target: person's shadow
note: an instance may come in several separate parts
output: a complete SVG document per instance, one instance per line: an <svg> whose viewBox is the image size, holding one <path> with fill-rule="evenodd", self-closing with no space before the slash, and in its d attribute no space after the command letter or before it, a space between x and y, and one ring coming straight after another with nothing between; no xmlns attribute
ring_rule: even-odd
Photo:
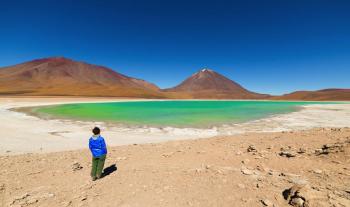
<svg viewBox="0 0 350 207"><path fill-rule="evenodd" d="M109 166L104 169L102 176L103 177L107 176L116 171L117 171L117 167L116 164L113 164Z"/></svg>

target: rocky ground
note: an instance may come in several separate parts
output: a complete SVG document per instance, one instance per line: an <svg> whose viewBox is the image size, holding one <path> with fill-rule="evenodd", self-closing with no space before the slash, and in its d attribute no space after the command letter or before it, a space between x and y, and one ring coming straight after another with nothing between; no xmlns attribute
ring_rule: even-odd
<svg viewBox="0 0 350 207"><path fill-rule="evenodd" d="M316 206L350 206L350 128L319 128L307 131L272 133L251 133L234 136L182 141L173 141L157 144L132 145L109 148L109 154L106 162L105 177L94 182L90 180L89 174L90 166L90 155L88 150L63 152L44 154L29 154L0 157L0 206L155 206Z"/></svg>

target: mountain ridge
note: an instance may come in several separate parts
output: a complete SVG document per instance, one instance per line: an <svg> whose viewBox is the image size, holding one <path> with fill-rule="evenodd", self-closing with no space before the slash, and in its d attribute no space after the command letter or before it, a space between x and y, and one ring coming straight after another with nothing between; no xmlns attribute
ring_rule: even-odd
<svg viewBox="0 0 350 207"><path fill-rule="evenodd" d="M247 99L260 99L269 97L269 95L255 93L248 90L244 88L239 84L218 73L213 70L205 68L195 73L178 85L174 87L168 89L164 89L163 91L170 92L181 93L180 92L189 94L195 98L224 98Z"/></svg>
<svg viewBox="0 0 350 207"><path fill-rule="evenodd" d="M218 73L211 69L205 68L193 74L176 86L165 89L161 89L156 85L145 80L128 76L120 73L107 67L74 60L63 57L48 57L25 62L10 66L0 67L0 95L9 95L48 96L94 96L117 97L153 98L176 99L255 99L278 100L303 100L318 101L334 100L345 101L350 100L350 89L339 89L335 88L312 91L297 91L279 96L273 96L266 94L255 93L246 89L242 86L234 81Z"/></svg>
<svg viewBox="0 0 350 207"><path fill-rule="evenodd" d="M62 95L105 96L119 96L142 97L162 97L160 90L156 85L140 79L130 77L119 73L107 67L76 61L67 58L59 57L46 58L38 59L11 66L0 68L0 92L4 93L9 92L12 94L20 93L30 95ZM13 84L15 82L18 84Z"/></svg>

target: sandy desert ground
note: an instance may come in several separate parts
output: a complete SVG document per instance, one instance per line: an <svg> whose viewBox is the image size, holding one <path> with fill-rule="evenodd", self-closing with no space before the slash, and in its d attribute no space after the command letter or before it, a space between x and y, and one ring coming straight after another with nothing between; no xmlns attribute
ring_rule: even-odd
<svg viewBox="0 0 350 207"><path fill-rule="evenodd" d="M106 164L108 176L94 182L90 181L89 172L90 168L90 153L86 150L37 154L29 154L0 157L0 205L5 206L288 206L293 202L303 204L298 206L350 206L350 128L320 128L305 131L270 133L250 133L241 135L182 141L171 141L164 143L122 146L109 148L109 152ZM292 191L288 199L288 189L293 187ZM287 201L283 195L283 191L286 195Z"/></svg>
<svg viewBox="0 0 350 207"><path fill-rule="evenodd" d="M119 131L113 127L102 124L104 128L109 152L105 167L105 177L94 182L90 180L89 174L91 154L85 149L76 150L85 146L90 133L91 123L56 120L45 120L7 110L14 107L58 103L58 99L47 99L1 99L0 116L2 128L0 166L0 206L223 206L350 206L350 119L349 106L345 104L323 106L319 105L309 106L303 110L249 123L195 132L190 128L180 132L173 129L165 130L143 129L131 135L127 132L134 130ZM70 102L93 101L98 100L60 99L62 103ZM205 139L194 139L203 135L216 137ZM135 134L140 135L140 139L130 140Z"/></svg>

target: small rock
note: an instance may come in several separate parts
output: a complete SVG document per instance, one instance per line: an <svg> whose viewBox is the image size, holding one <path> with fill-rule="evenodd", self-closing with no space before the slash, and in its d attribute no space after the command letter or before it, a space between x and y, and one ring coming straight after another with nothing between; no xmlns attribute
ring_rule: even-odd
<svg viewBox="0 0 350 207"><path fill-rule="evenodd" d="M302 148L298 148L300 149L296 152L300 154L306 153L306 149Z"/></svg>
<svg viewBox="0 0 350 207"><path fill-rule="evenodd" d="M241 163L246 164L247 164L251 161L248 159L244 159L246 160L242 160Z"/></svg>
<svg viewBox="0 0 350 207"><path fill-rule="evenodd" d="M203 172L203 169L199 168L196 168L195 171L196 173L200 173Z"/></svg>
<svg viewBox="0 0 350 207"><path fill-rule="evenodd" d="M72 165L72 170L74 171L81 170L83 168L80 164L79 162L74 162Z"/></svg>
<svg viewBox="0 0 350 207"><path fill-rule="evenodd" d="M280 156L289 158L297 156L295 155L297 154L287 151L281 151L279 154Z"/></svg>
<svg viewBox="0 0 350 207"><path fill-rule="evenodd" d="M174 153L172 152L168 152L170 153L166 153L162 154L162 156L167 158L172 156Z"/></svg>
<svg viewBox="0 0 350 207"><path fill-rule="evenodd" d="M315 154L322 154L323 150L321 149L316 149L315 152Z"/></svg>
<svg viewBox="0 0 350 207"><path fill-rule="evenodd" d="M255 146L254 145L250 145L247 149L248 152L257 152L257 150Z"/></svg>
<svg viewBox="0 0 350 207"><path fill-rule="evenodd" d="M316 169L312 171L317 174L322 174L322 170Z"/></svg>
<svg viewBox="0 0 350 207"><path fill-rule="evenodd" d="M291 199L290 204L291 205L297 207L303 207L304 205L304 200L302 198L298 197Z"/></svg>
<svg viewBox="0 0 350 207"><path fill-rule="evenodd" d="M32 199L28 199L26 202L27 205L30 205L38 202L38 199L34 198L30 198Z"/></svg>
<svg viewBox="0 0 350 207"><path fill-rule="evenodd" d="M251 170L247 169L242 169L241 172L245 175L252 175L255 173Z"/></svg>
<svg viewBox="0 0 350 207"><path fill-rule="evenodd" d="M13 199L15 200L21 200L26 198L30 196L30 194L28 193L23 194L22 196L18 196Z"/></svg>
<svg viewBox="0 0 350 207"><path fill-rule="evenodd" d="M65 201L61 203L63 207L67 207L71 205L72 203L72 201Z"/></svg>
<svg viewBox="0 0 350 207"><path fill-rule="evenodd" d="M263 200L260 200L263 205L266 206L273 206L273 204L270 200L266 199L261 199Z"/></svg>

